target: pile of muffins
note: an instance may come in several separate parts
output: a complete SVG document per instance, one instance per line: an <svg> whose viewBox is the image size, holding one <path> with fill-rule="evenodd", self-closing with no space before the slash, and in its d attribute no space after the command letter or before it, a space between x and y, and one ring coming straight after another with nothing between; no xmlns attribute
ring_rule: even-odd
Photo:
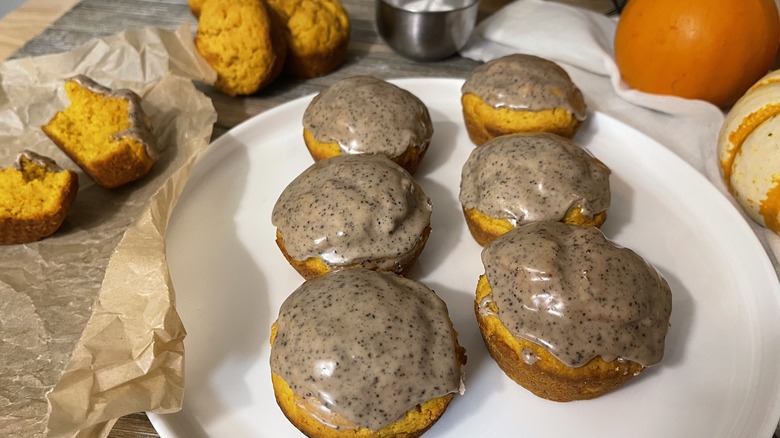
<svg viewBox="0 0 780 438"><path fill-rule="evenodd" d="M280 74L285 73L301 78L311 78L324 75L338 69L346 59L350 33L350 22L347 14L338 0L233 0L229 1L211 0L188 0L191 13L199 20L195 43L196 49L218 74L214 87L230 96L248 95L259 91L274 81Z"/></svg>
<svg viewBox="0 0 780 438"><path fill-rule="evenodd" d="M277 402L288 419L308 437L379 436L420 436L442 415L455 394L463 391L462 370L466 358L443 301L423 283L404 277L422 252L430 233L431 201L414 179L434 132L426 104L408 91L375 77L359 76L338 81L312 98L302 118L304 141L315 161L282 191L271 213L278 245L284 257L306 281L283 302L272 328L271 373ZM475 318L488 351L508 377L541 398L557 401L587 400L612 391L662 359L671 310L671 289L655 268L631 250L612 243L600 230L610 206L609 168L572 139L588 113L582 94L561 67L540 57L518 54L494 60L476 68L462 86L461 100L465 127L475 147L462 168L459 200L471 235L482 248L484 274L478 279L474 303Z"/></svg>

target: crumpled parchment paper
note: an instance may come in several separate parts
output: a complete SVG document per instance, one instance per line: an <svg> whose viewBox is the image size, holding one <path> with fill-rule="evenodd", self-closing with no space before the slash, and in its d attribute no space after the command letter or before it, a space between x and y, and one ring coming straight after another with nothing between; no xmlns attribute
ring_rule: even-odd
<svg viewBox="0 0 780 438"><path fill-rule="evenodd" d="M192 81L212 84L216 74L195 51L188 23L174 32L152 28L128 32L92 41L67 53L8 61L0 65L0 167L9 167L20 150L29 149L54 159L60 166L78 171L80 190L64 224L54 235L39 242L0 247L0 437L81 437L106 436L118 417L138 411L170 412L180 409L183 396L185 330L175 308L173 288L168 273L164 239L167 222L193 165L209 144L217 114L210 99L197 89ZM107 191L94 183L39 128L69 103L63 88L64 79L81 73L110 88L130 88L142 97L144 110L151 118L161 155L147 177L118 189Z"/></svg>

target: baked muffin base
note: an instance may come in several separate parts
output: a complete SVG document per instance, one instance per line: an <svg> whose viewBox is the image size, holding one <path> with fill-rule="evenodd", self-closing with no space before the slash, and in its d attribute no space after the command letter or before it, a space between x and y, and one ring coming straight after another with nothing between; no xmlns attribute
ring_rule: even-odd
<svg viewBox="0 0 780 438"><path fill-rule="evenodd" d="M317 161L341 155L343 151L337 142L326 143L316 140L310 130L304 128L304 141L312 157ZM411 174L414 174L423 158L429 146L429 142L418 145L410 145L401 155L394 157L387 157L398 164Z"/></svg>
<svg viewBox="0 0 780 438"><path fill-rule="evenodd" d="M313 438L412 438L420 436L433 426L446 410L455 394L450 394L430 400L412 409L402 418L376 431L365 428L358 428L336 413L332 414L335 418L334 422L340 425L342 429L328 427L311 416L300 406L301 402L286 382L276 374L272 373L272 384L277 403L284 414L293 425L308 437Z"/></svg>
<svg viewBox="0 0 780 438"><path fill-rule="evenodd" d="M581 123L574 115L564 108L557 108L539 111L519 110L508 108L494 108L475 95L467 92L461 97L462 111L465 124L469 137L474 144L479 146L496 137L516 133L539 132L548 132L571 138L575 135Z"/></svg>
<svg viewBox="0 0 780 438"><path fill-rule="evenodd" d="M362 267L368 269L375 269L368 265L371 261L349 265L332 267L328 265L319 257L313 257L303 260L298 260L291 257L288 253L284 244L282 233L277 228L276 235L276 242L284 257L297 272L306 279L311 279L335 269L341 269L353 267ZM398 259L394 266L393 272L400 275L405 275L411 268L422 251L430 234L431 228L429 226L424 229L420 238L410 252Z"/></svg>
<svg viewBox="0 0 780 438"><path fill-rule="evenodd" d="M527 340L514 337L495 315L480 313L479 304L492 290L485 275L481 275L477 287L474 307L477 321L485 344L491 356L508 377L541 398L560 402L593 399L618 388L639 374L645 368L638 363L627 361L618 361L606 362L598 356L583 366L574 368L566 366L540 345ZM530 365L524 361L524 351L533 353L538 359ZM500 310L491 305L491 310L495 313Z"/></svg>
<svg viewBox="0 0 780 438"><path fill-rule="evenodd" d="M464 216L469 230L472 236L480 246L486 246L494 240L515 227L508 220L489 216L476 209L463 209ZM605 222L607 215L606 211L598 213L594 216L590 216L583 214L580 208L575 207L568 211L562 222L575 225L584 226L600 227Z"/></svg>

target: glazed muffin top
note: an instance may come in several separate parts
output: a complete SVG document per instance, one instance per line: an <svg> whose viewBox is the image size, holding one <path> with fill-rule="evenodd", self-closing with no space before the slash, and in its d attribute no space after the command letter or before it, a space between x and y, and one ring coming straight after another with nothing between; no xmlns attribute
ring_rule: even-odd
<svg viewBox="0 0 780 438"><path fill-rule="evenodd" d="M456 347L455 335L445 302L422 283L393 274L354 268L332 272L308 281L291 294L280 307L270 361L271 371L283 378L293 390L325 424L332 410L357 426L377 430L397 420L414 407L429 400L462 390L461 354Z"/></svg>
<svg viewBox="0 0 780 438"><path fill-rule="evenodd" d="M496 108L506 108L538 111L556 108L565 108L579 121L585 120L587 109L582 93L562 68L552 61L536 56L524 54L513 54L492 60L474 69L462 86L462 94L470 93L476 95L486 103Z"/></svg>
<svg viewBox="0 0 780 438"><path fill-rule="evenodd" d="M316 162L302 173L286 187L275 204L272 214L272 222L282 234L288 254L295 259L302 260L312 257L321 257L326 264L333 266L346 266L370 260L372 267L382 270L393 270L398 259L413 250L429 225L432 209L431 200L408 172L385 156L377 155L342 155Z"/></svg>
<svg viewBox="0 0 780 438"><path fill-rule="evenodd" d="M410 147L418 147L425 150L433 134L433 129L428 109L421 100L408 91L386 81L370 76L357 76L341 80L331 85L315 96L304 112L303 123L304 129L310 131L319 143L337 143L344 153L359 154L382 154L392 158L402 155Z"/></svg>
<svg viewBox="0 0 780 438"><path fill-rule="evenodd" d="M543 220L562 220L573 207L581 208L583 215L592 216L609 208L611 195L609 181L610 171L608 167L570 139L549 133L533 134L515 134L498 137L473 150L463 167L459 199L465 209L475 209L490 217L505 219L515 226L529 222Z"/></svg>
<svg viewBox="0 0 780 438"><path fill-rule="evenodd" d="M491 312L491 301L498 310L497 316L513 336L529 340L545 347L564 364L570 367L579 367L597 356L608 362L617 359L628 360L646 366L654 365L662 359L672 305L672 297L669 285L656 269L630 249L620 247L609 241L598 228L581 227L549 221L531 223L514 229L495 240L481 252L486 274L492 291L479 305L480 312Z"/></svg>

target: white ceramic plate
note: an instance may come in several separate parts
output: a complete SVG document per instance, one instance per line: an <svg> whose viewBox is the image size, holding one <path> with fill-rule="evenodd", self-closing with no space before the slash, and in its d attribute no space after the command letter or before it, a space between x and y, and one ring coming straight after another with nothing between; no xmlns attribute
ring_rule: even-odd
<svg viewBox="0 0 780 438"><path fill-rule="evenodd" d="M611 167L612 205L604 230L612 240L635 250L658 267L673 288L673 310L664 361L619 390L592 401L557 403L538 398L509 380L489 357L480 337L471 306L480 266L480 249L468 233L457 198L462 165L472 149L460 118L459 79L413 79L395 81L428 104L435 127L434 139L416 178L433 201L432 236L410 276L427 284L446 301L462 344L467 348L466 393L455 401L425 437L728 437L769 437L780 419L780 285L767 256L751 229L728 201L696 171L649 137L602 114L593 114L575 139ZM300 433L288 422L275 403L270 383L268 337L281 301L303 282L276 248L271 216L272 207L285 185L313 162L303 142L301 119L311 96L285 104L251 119L219 138L197 167L172 218L167 239L170 269L177 296L177 306L186 328L186 388L183 410L175 414L149 416L162 437L300 437Z"/></svg>

